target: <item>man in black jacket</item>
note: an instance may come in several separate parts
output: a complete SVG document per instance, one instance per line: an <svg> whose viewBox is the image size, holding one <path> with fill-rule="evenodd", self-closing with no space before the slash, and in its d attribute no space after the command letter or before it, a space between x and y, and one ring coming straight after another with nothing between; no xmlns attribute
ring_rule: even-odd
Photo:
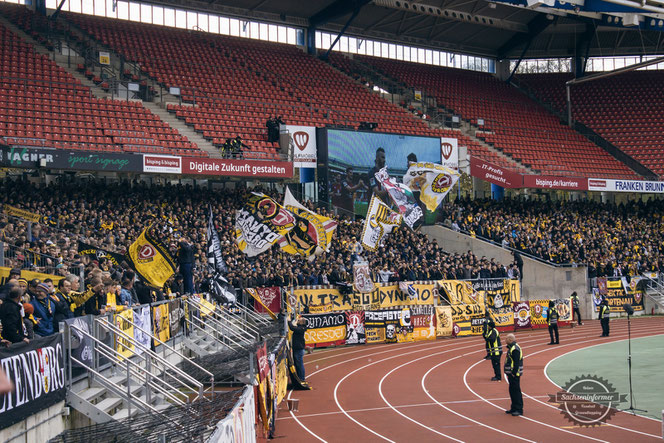
<svg viewBox="0 0 664 443"><path fill-rule="evenodd" d="M580 302L576 291L571 294L571 299L573 311L576 318L579 326L583 325L582 324L582 321L579 306Z"/></svg>
<svg viewBox="0 0 664 443"><path fill-rule="evenodd" d="M184 292L188 294L193 294L194 292L193 272L194 256L194 246L184 238L180 242L180 247L178 253L178 262L183 279Z"/></svg>
<svg viewBox="0 0 664 443"><path fill-rule="evenodd" d="M307 320L303 317L299 317L297 321L289 322L289 329L293 331L292 338L292 347L295 366L298 377L301 381L305 381L305 370L303 361L303 357L305 352L305 341L304 334L307 329Z"/></svg>
<svg viewBox="0 0 664 443"><path fill-rule="evenodd" d="M501 381L500 361L502 353L500 337L498 332L495 328L495 324L491 319L486 323L487 327L484 337L488 346L487 350L489 353L494 373L494 377L491 378L491 381Z"/></svg>
<svg viewBox="0 0 664 443"><path fill-rule="evenodd" d="M550 341L549 345L559 344L559 337L558 324L559 314L556 308L553 300L549 300L549 307L547 317L548 328L550 336ZM555 335L555 340L553 339Z"/></svg>
<svg viewBox="0 0 664 443"><path fill-rule="evenodd" d="M19 301L24 292L16 285L9 290L9 294L0 307L0 320L2 327L3 338L13 343L17 343L22 341L29 342L23 323L24 312L22 304Z"/></svg>
<svg viewBox="0 0 664 443"><path fill-rule="evenodd" d="M506 361L504 367L504 372L508 379L509 385L509 392L511 401L511 405L510 409L504 412L515 416L519 416L523 415L523 399L520 387L520 379L523 373L523 354L521 348L516 342L514 334L509 334L506 339L507 347Z"/></svg>
<svg viewBox="0 0 664 443"><path fill-rule="evenodd" d="M608 302L605 298L599 306L599 317L601 324L602 329L602 333L601 337L608 337L610 332L609 324L610 314L610 309L608 305Z"/></svg>

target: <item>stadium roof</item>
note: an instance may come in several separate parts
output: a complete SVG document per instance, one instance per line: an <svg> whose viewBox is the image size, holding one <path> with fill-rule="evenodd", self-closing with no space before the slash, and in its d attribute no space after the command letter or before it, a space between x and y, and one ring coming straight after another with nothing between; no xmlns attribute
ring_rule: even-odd
<svg viewBox="0 0 664 443"><path fill-rule="evenodd" d="M648 3L661 0L641 0L637 4L632 0L498 0L421 0L417 2L397 0L155 0L149 3L186 8L284 25L308 27L314 24L321 31L339 32L348 23L354 12L358 11L346 30L346 35L497 58L519 58L525 51L525 58L570 57L574 54L596 56L663 54L664 6L655 6Z"/></svg>

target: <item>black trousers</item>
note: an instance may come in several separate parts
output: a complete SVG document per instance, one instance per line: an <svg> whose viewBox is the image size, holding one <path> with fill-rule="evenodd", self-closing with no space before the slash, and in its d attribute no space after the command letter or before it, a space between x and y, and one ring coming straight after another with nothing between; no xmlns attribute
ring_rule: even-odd
<svg viewBox="0 0 664 443"><path fill-rule="evenodd" d="M520 376L518 377L514 376L510 374L511 375L507 375L509 384L509 392L511 400L511 405L510 410L514 412L519 412L523 413L523 399L521 390L520 385Z"/></svg>
<svg viewBox="0 0 664 443"><path fill-rule="evenodd" d="M610 329L609 328L609 318L607 317L601 319L602 332L602 336L609 336Z"/></svg>
<svg viewBox="0 0 664 443"><path fill-rule="evenodd" d="M489 348L489 342L485 340L485 344L486 354L487 356L490 355Z"/></svg>
<svg viewBox="0 0 664 443"><path fill-rule="evenodd" d="M498 355L491 355L491 361L493 368L495 377L500 379L501 377L501 371L500 366L501 358L500 354Z"/></svg>
<svg viewBox="0 0 664 443"><path fill-rule="evenodd" d="M582 319L580 313L580 309L578 308L574 308L574 314L577 320L579 326L580 325L582 324Z"/></svg>
<svg viewBox="0 0 664 443"><path fill-rule="evenodd" d="M548 326L548 327L550 335L551 343L559 343L559 338L558 325L556 324L552 324ZM554 334L555 336L555 341L554 338Z"/></svg>

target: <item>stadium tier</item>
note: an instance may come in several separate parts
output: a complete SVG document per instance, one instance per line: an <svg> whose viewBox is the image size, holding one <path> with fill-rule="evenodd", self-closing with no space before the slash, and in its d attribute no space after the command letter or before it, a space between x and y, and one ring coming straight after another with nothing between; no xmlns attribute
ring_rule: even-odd
<svg viewBox="0 0 664 443"><path fill-rule="evenodd" d="M433 129L426 122L403 109L388 102L337 70L291 45L214 35L67 13L65 18L128 59L140 63L145 73L167 87L179 87L184 100L195 106L170 104L168 108L219 147L226 139L240 135L254 152L274 154L278 144L267 141L265 123L267 119L278 115L289 124L318 126L339 124L357 127L363 122L378 122L377 131L434 136L457 137L461 146L467 146L470 154L510 169L522 170L519 165L495 154L457 131Z"/></svg>
<svg viewBox="0 0 664 443"><path fill-rule="evenodd" d="M571 92L573 118L585 124L604 138L660 176L664 174L664 77L660 71L636 71L630 73L573 86ZM550 103L560 112L567 112L566 93L565 82L574 78L569 74L530 74L518 76L518 80L523 83L544 101Z"/></svg>
<svg viewBox="0 0 664 443"><path fill-rule="evenodd" d="M355 56L382 72L416 89L420 89L436 98L438 105L458 114L467 121L478 126L477 136L518 161L544 174L574 176L638 178L631 170L582 136L560 122L558 118L516 89L500 81L490 74L453 69L366 56ZM484 121L484 125L477 125L480 120Z"/></svg>
<svg viewBox="0 0 664 443"><path fill-rule="evenodd" d="M0 24L0 135L10 145L50 147L73 150L157 153L199 156L208 156L139 103L95 98L87 87L44 55L36 53L34 47Z"/></svg>

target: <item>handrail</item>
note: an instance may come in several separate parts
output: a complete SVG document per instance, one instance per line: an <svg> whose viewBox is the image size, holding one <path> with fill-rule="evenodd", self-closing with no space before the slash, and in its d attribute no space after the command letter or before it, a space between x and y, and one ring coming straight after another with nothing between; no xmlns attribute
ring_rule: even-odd
<svg viewBox="0 0 664 443"><path fill-rule="evenodd" d="M256 326L251 324L247 321L239 316L233 316L225 307L221 307L220 311L220 315L228 321L240 322L242 326L246 329L248 333L251 332L256 336L260 335L260 330ZM240 305L238 303L236 306Z"/></svg>
<svg viewBox="0 0 664 443"><path fill-rule="evenodd" d="M90 339L99 346L94 348L104 356L110 360L117 359L118 354L116 350L94 337L92 334L88 333L74 325L69 325L70 330L72 328L80 333L81 335ZM155 389L175 402L183 405L187 403L167 391L162 387L154 384L151 384ZM152 378L159 380L161 382L166 383L165 381L161 380L156 376L129 359L125 359L137 368L147 374L150 374ZM101 377L106 378L84 362L80 361L74 357L70 357L72 360L91 371L96 375L99 374ZM125 393L118 390L114 384L108 380L106 380L112 390L116 391L120 395L125 395ZM130 392L128 397L133 397Z"/></svg>
<svg viewBox="0 0 664 443"><path fill-rule="evenodd" d="M179 375L192 383L199 391L199 397L203 398L202 394L203 384L176 366L167 361L165 358L161 357L150 349L137 342L137 341L126 334L119 328L112 324L104 317L98 318L94 320L103 327L110 331L123 337L135 346L141 347L143 354L149 355L164 367L163 373L181 382L186 387L194 391L191 386L189 386L181 380L166 371L167 367Z"/></svg>
<svg viewBox="0 0 664 443"><path fill-rule="evenodd" d="M224 329L236 332L236 336L242 341L249 345L253 344L251 340L248 339L243 336L246 332L230 324L228 325L222 323L216 319L211 316L213 315L207 315L207 321L212 323L212 325L205 323L226 339L230 341L234 344L243 348L245 347L231 338L225 333ZM196 309L200 312L202 306L203 310L207 309L199 303L195 301L191 297L186 300ZM214 327L215 324L219 326L221 330ZM199 321L203 322L202 319L199 318Z"/></svg>
<svg viewBox="0 0 664 443"><path fill-rule="evenodd" d="M157 337L152 335L150 331L145 330L133 322L125 318L122 320L132 325L136 329L151 336L151 338L157 341L163 346L184 359L189 360L189 358L166 343L161 340ZM210 372L204 368L193 361L188 362L210 377L212 385L214 385L214 375Z"/></svg>
<svg viewBox="0 0 664 443"><path fill-rule="evenodd" d="M244 306L240 303L235 303L234 307L244 314L246 318L248 317L257 322L259 322L265 325L269 324L270 322L258 314ZM256 327L252 326L257 332L261 331ZM245 321L245 323L249 323Z"/></svg>
<svg viewBox="0 0 664 443"><path fill-rule="evenodd" d="M504 246L500 243L488 238L480 236L475 233L475 238L494 245L507 250L511 252L517 252L521 255L536 261L549 265L556 267L563 267L561 268L570 267L576 267L585 266L585 263L555 263L533 255L527 253L527 252L516 249L509 246ZM465 235L471 236L470 232L463 229L456 231L449 227L441 224L436 225L450 230L454 232L459 232Z"/></svg>
<svg viewBox="0 0 664 443"><path fill-rule="evenodd" d="M234 350L229 344L219 339L213 335L207 332L205 329L189 320L190 319L185 319L186 322L200 331L205 335L212 338L212 339L221 344L227 348L232 351ZM241 349L247 349L242 346L238 345L239 346L243 348Z"/></svg>

